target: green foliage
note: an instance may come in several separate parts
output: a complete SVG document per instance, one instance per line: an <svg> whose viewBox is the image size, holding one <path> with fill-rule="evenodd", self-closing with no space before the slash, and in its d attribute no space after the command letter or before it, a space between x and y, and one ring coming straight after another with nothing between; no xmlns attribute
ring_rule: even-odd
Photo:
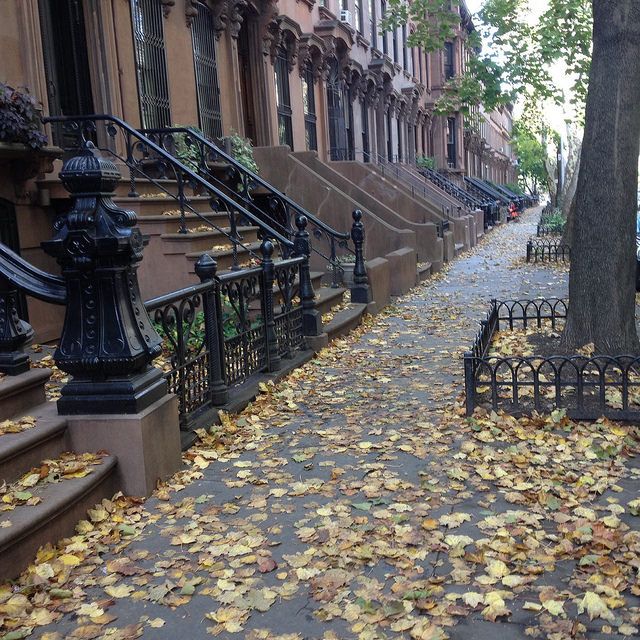
<svg viewBox="0 0 640 640"><path fill-rule="evenodd" d="M550 213L545 215L541 215L540 221L540 225L547 228L548 232L558 234L563 234L566 223L566 219L561 209L556 208Z"/></svg>
<svg viewBox="0 0 640 640"><path fill-rule="evenodd" d="M175 155L181 162L195 173L199 172L200 154L197 145L190 141L189 134L183 133L174 133L173 138L175 146ZM193 130L197 133L203 135L202 131L196 126L191 125L186 128ZM176 124L174 128L185 128L184 126Z"/></svg>
<svg viewBox="0 0 640 640"><path fill-rule="evenodd" d="M454 29L459 21L459 15L453 10L459 5L458 0L415 0L409 4L404 0L387 0L387 12L380 21L380 31L383 33L403 24L413 22L416 28L414 32L410 34L407 41L409 46L420 46L428 52L433 52L442 49L445 41L454 37ZM432 19L424 19L428 15Z"/></svg>
<svg viewBox="0 0 640 640"><path fill-rule="evenodd" d="M505 187L512 192L518 195L525 195L525 191L519 183L513 182L514 183L509 183L505 184Z"/></svg>
<svg viewBox="0 0 640 640"><path fill-rule="evenodd" d="M247 169L257 174L259 170L253 155L253 148L250 140L242 137L236 132L232 130L231 134L229 137L231 144L233 157L242 165Z"/></svg>
<svg viewBox="0 0 640 640"><path fill-rule="evenodd" d="M518 160L519 181L531 194L546 185L548 174L545 161L548 154L546 146L542 144L540 137L536 135L527 121L518 120L514 125L512 141Z"/></svg>
<svg viewBox="0 0 640 640"><path fill-rule="evenodd" d="M427 169L436 170L437 168L437 162L436 158L428 156L421 155L416 157L416 166Z"/></svg>
<svg viewBox="0 0 640 640"><path fill-rule="evenodd" d="M591 55L592 17L591 0L548 0L547 6L541 11L539 0L485 0L482 10L475 18L474 30L469 34L467 46L477 53L470 58L462 75L446 82L444 95L436 102L435 112L441 114L457 111L467 112L469 107L482 104L489 110L515 100L517 96L530 95L535 102L551 99L560 104L567 100L561 88L554 83L552 72L554 65L560 63L573 83L571 101L581 118L586 95ZM459 4L448 0L417 0L409 5L403 0L390 0L386 16L382 21L383 31L411 21L418 27L408 40L409 46L420 46L429 51L438 51L452 35L460 17L453 9ZM486 53L481 53L479 29L487 42Z"/></svg>

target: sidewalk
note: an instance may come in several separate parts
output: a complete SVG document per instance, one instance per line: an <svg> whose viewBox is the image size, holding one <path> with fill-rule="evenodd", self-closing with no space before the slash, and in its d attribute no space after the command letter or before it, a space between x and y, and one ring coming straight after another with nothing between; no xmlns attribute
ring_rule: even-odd
<svg viewBox="0 0 640 640"><path fill-rule="evenodd" d="M256 640L415 638L419 639L616 638L638 635L640 624L640 538L636 506L640 464L619 454L630 428L607 425L576 425L553 429L541 420L528 422L496 417L467 423L456 400L462 391L462 353L468 349L490 299L566 295L566 269L524 263L526 238L535 231L539 210L526 214L521 222L496 229L480 245L352 335L336 343L275 388L268 389L254 404L187 453L189 467L143 505L119 503L93 513L93 522L61 552L41 555L40 567L23 581L36 586L31 619L41 622L31 638L245 638Z"/></svg>

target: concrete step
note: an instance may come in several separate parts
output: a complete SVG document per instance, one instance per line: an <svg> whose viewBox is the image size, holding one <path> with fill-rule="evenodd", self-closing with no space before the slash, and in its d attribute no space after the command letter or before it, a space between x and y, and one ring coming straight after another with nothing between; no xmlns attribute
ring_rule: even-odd
<svg viewBox="0 0 640 640"><path fill-rule="evenodd" d="M163 215L167 212L171 213L173 217L179 218L179 213L180 209L179 204L175 199L169 196L163 196L160 193L136 198L122 197L114 197L113 200L118 206L125 209L134 211L139 218L154 215ZM209 214L213 213L210 204L210 198L207 196L189 196L187 200L188 205L185 209L185 213L189 212L189 207L202 214Z"/></svg>
<svg viewBox="0 0 640 640"><path fill-rule="evenodd" d="M0 528L0 580L15 578L32 561L37 550L46 543L53 543L62 538L72 535L78 522L86 516L87 510L93 507L103 499L112 497L117 490L116 465L116 457L105 455L100 464L91 467L91 473L81 478L68 478L58 482L34 487L28 491L41 500L38 504L16 506L13 510L2 512L0 520L3 524Z"/></svg>
<svg viewBox="0 0 640 640"><path fill-rule="evenodd" d="M67 430L67 423L64 417L58 416L55 402L45 402L28 410L23 416L33 417L36 425L18 433L10 433L0 436L0 483L5 482L10 483L44 459L54 458L64 451L68 450L70 446ZM14 416L14 421L18 421L21 416Z"/></svg>
<svg viewBox="0 0 640 640"><path fill-rule="evenodd" d="M45 392L45 384L51 376L51 370L44 368L32 368L28 371L18 376L6 376L0 377L0 421L20 415L28 411L33 407L44 403L46 399Z"/></svg>
<svg viewBox="0 0 640 640"><path fill-rule="evenodd" d="M230 233L229 227L225 227L222 231L212 229L208 231L196 231L184 234L178 233L170 233L161 235L163 254L174 254L181 253L188 254L198 252L200 256L204 252L212 249L217 250L223 247L230 249L232 244L228 236L222 232ZM259 230L255 227L249 226L241 226L237 230L244 245L254 244L258 242L257 234Z"/></svg>
<svg viewBox="0 0 640 640"><path fill-rule="evenodd" d="M360 324L368 306L364 304L349 303L345 309L336 313L333 318L323 329L327 334L330 342L339 337L347 334Z"/></svg>
<svg viewBox="0 0 640 640"><path fill-rule="evenodd" d="M344 294L347 289L339 287L337 288L333 288L326 286L315 289L316 296L315 303L316 308L321 314L325 314L341 303L342 303Z"/></svg>
<svg viewBox="0 0 640 640"><path fill-rule="evenodd" d="M462 243L456 243L455 246L455 254L456 256L463 251L464 247L464 244Z"/></svg>
<svg viewBox="0 0 640 640"><path fill-rule="evenodd" d="M143 235L161 235L167 233L178 233L180 225L180 216L176 215L148 215L139 217L137 223ZM185 225L188 230L196 229L206 224L206 220L221 228L228 226L229 220L227 213L205 213L198 215L190 213L185 215Z"/></svg>
<svg viewBox="0 0 640 640"><path fill-rule="evenodd" d="M230 269L233 263L233 252L231 246L227 249L197 251L184 254L190 263L195 263L203 253L206 253L216 260L218 268L218 274ZM242 246L238 246L238 260L241 265L248 262L255 257L249 253L250 249L256 256L260 257L260 242L255 242ZM193 271L193 264L189 271ZM278 258L274 254L274 259Z"/></svg>
<svg viewBox="0 0 640 640"><path fill-rule="evenodd" d="M417 270L417 277L418 283L427 280L432 274L432 263L428 262L424 263L418 265Z"/></svg>

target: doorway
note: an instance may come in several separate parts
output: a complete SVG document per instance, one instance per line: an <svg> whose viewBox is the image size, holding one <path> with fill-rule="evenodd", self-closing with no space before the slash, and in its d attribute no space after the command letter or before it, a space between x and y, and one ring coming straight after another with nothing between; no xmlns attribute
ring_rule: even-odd
<svg viewBox="0 0 640 640"><path fill-rule="evenodd" d="M39 0L39 7L47 88L47 92L50 115L77 115L92 114L94 110L83 6L82 0ZM62 132L62 126L53 126L53 143L65 147L69 136Z"/></svg>

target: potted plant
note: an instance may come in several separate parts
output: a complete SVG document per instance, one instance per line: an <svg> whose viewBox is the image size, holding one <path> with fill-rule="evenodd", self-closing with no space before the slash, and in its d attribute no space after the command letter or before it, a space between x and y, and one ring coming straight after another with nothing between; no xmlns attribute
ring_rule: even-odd
<svg viewBox="0 0 640 640"><path fill-rule="evenodd" d="M14 150L37 151L47 144L47 139L41 129L40 112L39 106L34 97L25 91L21 91L0 82L0 143L6 150L9 146Z"/></svg>

